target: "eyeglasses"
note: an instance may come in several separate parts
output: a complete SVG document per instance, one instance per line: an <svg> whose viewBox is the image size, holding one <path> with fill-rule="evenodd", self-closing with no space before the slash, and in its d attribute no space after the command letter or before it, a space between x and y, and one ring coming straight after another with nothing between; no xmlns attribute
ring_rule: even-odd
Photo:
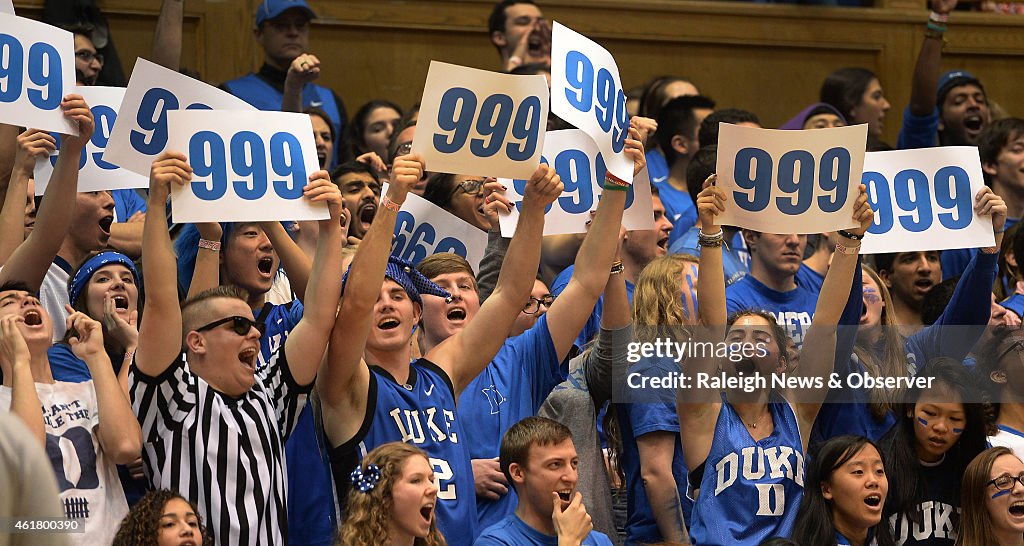
<svg viewBox="0 0 1024 546"><path fill-rule="evenodd" d="M104 63L104 58L102 54L95 52L87 50L83 50L75 52L75 56L87 64L91 64L95 60L98 64L103 65Z"/></svg>
<svg viewBox="0 0 1024 546"><path fill-rule="evenodd" d="M987 482L990 485L994 485L999 490L1004 491L1011 490L1015 487L1015 482L1019 482L1024 487L1024 473L1019 474L1021 475L1015 476L1007 475L1005 474Z"/></svg>
<svg viewBox="0 0 1024 546"><path fill-rule="evenodd" d="M238 336L247 336L251 328L255 328L263 337L265 330L265 323L253 321L254 320L241 316L232 316L223 318L198 328L194 331L200 332L210 330L224 324L231 323L231 328Z"/></svg>
<svg viewBox="0 0 1024 546"><path fill-rule="evenodd" d="M531 315L538 313L540 309L541 304L548 308L550 308L555 298L552 294L548 294L538 299L531 296L529 302L524 306L523 311L525 313Z"/></svg>
<svg viewBox="0 0 1024 546"><path fill-rule="evenodd" d="M476 196L480 194L484 184L484 180L474 179L466 180L460 183L453 189L448 198L449 202L460 190L471 196Z"/></svg>

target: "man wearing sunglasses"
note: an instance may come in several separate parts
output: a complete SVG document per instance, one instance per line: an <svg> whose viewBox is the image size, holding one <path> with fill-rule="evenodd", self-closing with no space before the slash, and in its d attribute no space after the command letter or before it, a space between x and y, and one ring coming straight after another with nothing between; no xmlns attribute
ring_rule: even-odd
<svg viewBox="0 0 1024 546"><path fill-rule="evenodd" d="M130 377L133 408L143 426L144 458L147 477L154 487L175 489L200 506L211 530L222 544L284 544L287 531L284 443L293 430L326 347L340 295L342 234L340 193L323 170L313 174L303 193L313 203L327 203L331 218L319 222L317 249L306 290L307 303L302 318L267 364L257 371L262 324L255 321L246 294L233 287L216 287L191 298L179 309L175 261L164 215L149 215L145 225L144 279L147 287L147 318L142 321L135 361ZM150 180L150 205L163 206L172 186L189 183L192 171L182 154L167 152L153 163Z"/></svg>

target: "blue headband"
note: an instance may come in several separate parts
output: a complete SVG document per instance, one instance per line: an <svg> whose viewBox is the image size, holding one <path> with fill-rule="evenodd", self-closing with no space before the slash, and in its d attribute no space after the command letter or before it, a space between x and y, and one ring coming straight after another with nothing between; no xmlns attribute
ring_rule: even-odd
<svg viewBox="0 0 1024 546"><path fill-rule="evenodd" d="M121 253L110 251L105 251L94 256L85 261L79 268L69 283L69 298L72 305L76 302L90 279L97 270L108 265L114 264L123 265L131 272L136 283L136 285L140 285L138 272L134 264L131 259Z"/></svg>
<svg viewBox="0 0 1024 546"><path fill-rule="evenodd" d="M411 263L391 255L386 268L385 277L399 284L407 293L412 300L422 305L421 294L433 295L450 300L451 294L431 281L416 269ZM343 291L349 272L346 272L342 282Z"/></svg>

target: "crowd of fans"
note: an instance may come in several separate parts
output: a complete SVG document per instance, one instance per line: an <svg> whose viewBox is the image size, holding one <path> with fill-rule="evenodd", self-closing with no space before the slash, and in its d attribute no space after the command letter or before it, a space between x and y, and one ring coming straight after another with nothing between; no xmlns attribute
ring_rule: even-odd
<svg viewBox="0 0 1024 546"><path fill-rule="evenodd" d="M994 247L860 255L861 240L874 218L862 185L848 230L809 235L766 233L713 224L733 204L715 180L719 123L762 127L756 111L720 106L700 93L699 78L660 76L630 92L631 123L624 150L637 174L647 168L653 196L653 230L624 230L625 186L610 178L583 234L543 237L545 210L565 189L554 168L541 164L527 182L514 237L502 238L497 218L513 208L501 183L487 176L435 173L411 148L419 112L381 97L357 108L351 118L339 93L317 84L322 65L308 39L314 9L303 0L264 0L257 11L254 36L265 53L261 70L220 85L259 109L308 113L321 169L310 176L302 198L328 206L330 219L313 222L168 224L169 192L191 181L192 169L181 151L166 151L152 165L148 190L77 192L77 159L96 128L89 105L75 93L60 105L80 134L59 139L60 156L41 200L34 198L34 164L57 150L58 141L45 131L0 125L0 162L11 166L0 212L0 408L0 516L4 526L50 518L75 523L76 533L54 533L50 527L0 529L0 544L165 545L606 545L611 544L1024 546L1024 273L1014 256L1024 255L1024 120L998 115L979 78L963 70L940 72L944 36L957 0L934 0L912 80L912 99L895 122L878 76L864 68L839 68L822 82L819 102L802 109L780 128L800 131L866 123L868 151L946 146L978 147L986 186L974 196L975 212L991 219ZM398 211L412 192L487 233L487 249L478 269L455 253L434 254L413 265L390 254ZM667 391L645 401L621 397L625 374L662 375L682 371L692 374L858 375L905 379L906 388L726 388L718 392ZM532 0L505 0L494 6L487 29L500 58L492 69L518 74L549 74L552 27ZM696 341L756 344L765 350L746 357L633 358L628 348L675 334ZM182 0L164 0L154 41L153 62L180 71ZM92 26L73 25L78 85L95 85L104 65ZM885 123L901 124L896 143L883 142ZM568 127L552 114L548 129Z"/></svg>

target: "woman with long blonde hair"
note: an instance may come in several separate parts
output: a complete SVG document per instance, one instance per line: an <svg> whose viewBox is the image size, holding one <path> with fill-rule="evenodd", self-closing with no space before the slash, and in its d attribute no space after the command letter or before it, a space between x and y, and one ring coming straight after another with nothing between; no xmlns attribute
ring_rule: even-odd
<svg viewBox="0 0 1024 546"><path fill-rule="evenodd" d="M626 531L628 543L689 542L686 530L691 505L686 496L686 469L681 448L673 391L667 390L659 397L612 405L617 414L622 444L618 462L621 467L628 498ZM696 289L698 262L696 257L676 254L658 258L649 263L638 277L633 297L634 346L651 344L658 338L679 338L678 331L696 324ZM629 368L629 373L647 376L659 376L679 371L676 359L648 358Z"/></svg>
<svg viewBox="0 0 1024 546"><path fill-rule="evenodd" d="M349 495L345 519L341 527L337 544L345 546L447 546L446 541L437 528L435 514L438 490L433 470L426 453L417 447L399 442L385 443L370 451L352 473L352 490Z"/></svg>

